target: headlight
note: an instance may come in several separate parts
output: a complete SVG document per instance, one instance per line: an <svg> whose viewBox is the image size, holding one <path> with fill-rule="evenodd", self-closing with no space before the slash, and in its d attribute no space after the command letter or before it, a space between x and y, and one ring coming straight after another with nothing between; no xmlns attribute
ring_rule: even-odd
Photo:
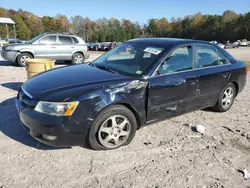
<svg viewBox="0 0 250 188"><path fill-rule="evenodd" d="M6 51L11 51L11 50L10 46L7 46L3 49Z"/></svg>
<svg viewBox="0 0 250 188"><path fill-rule="evenodd" d="M39 101L35 108L35 111L42 113L43 113L55 116L71 116L75 110L79 103L78 101L72 102L49 102Z"/></svg>

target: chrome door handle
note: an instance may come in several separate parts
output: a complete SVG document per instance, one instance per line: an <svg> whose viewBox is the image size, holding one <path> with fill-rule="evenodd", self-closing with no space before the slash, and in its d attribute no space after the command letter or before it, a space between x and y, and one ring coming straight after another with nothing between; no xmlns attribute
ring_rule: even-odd
<svg viewBox="0 0 250 188"><path fill-rule="evenodd" d="M53 48L57 48L54 46L50 47Z"/></svg>

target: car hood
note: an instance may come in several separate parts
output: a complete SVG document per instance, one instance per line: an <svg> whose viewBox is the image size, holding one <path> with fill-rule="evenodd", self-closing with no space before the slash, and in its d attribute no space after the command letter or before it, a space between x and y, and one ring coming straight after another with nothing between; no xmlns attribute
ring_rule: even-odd
<svg viewBox="0 0 250 188"><path fill-rule="evenodd" d="M11 44L6 45L2 48L5 49L7 46L14 50L24 48L29 46L32 44L24 43L13 43Z"/></svg>
<svg viewBox="0 0 250 188"><path fill-rule="evenodd" d="M55 101L59 100L60 101L77 93L80 92L77 88L82 88L84 87L89 89L92 87L96 87L97 85L102 86L106 85L107 83L133 79L133 78L109 72L95 67L90 65L76 65L54 69L37 75L33 77L25 83L23 84L23 88L25 92L32 96L33 99L40 100L46 100L50 101L51 100ZM68 96L62 96L62 93L67 93ZM54 97L49 98L50 95ZM57 94L58 98L55 97Z"/></svg>

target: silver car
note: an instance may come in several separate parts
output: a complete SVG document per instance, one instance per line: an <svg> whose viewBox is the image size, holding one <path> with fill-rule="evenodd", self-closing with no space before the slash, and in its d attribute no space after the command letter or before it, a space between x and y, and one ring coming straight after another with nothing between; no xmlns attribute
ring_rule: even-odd
<svg viewBox="0 0 250 188"><path fill-rule="evenodd" d="M73 35L69 35L54 33L44 33L24 43L18 44L12 44L4 46L2 49L1 55L5 60L10 61L21 66L25 66L25 59L34 58L48 58L56 60L70 61L74 64L79 64L84 62L84 60L89 58L89 54L87 46L84 40L77 36Z"/></svg>

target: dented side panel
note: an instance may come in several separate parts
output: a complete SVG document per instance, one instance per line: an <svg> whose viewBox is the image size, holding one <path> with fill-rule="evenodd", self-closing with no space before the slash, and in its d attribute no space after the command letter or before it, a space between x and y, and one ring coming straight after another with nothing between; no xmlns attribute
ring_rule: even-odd
<svg viewBox="0 0 250 188"><path fill-rule="evenodd" d="M76 113L73 114L72 119L76 120L77 122L75 129L75 132L78 132L82 130L86 131L90 127L92 123L100 112L109 106L116 104L122 104L129 105L137 115L136 116L140 126L146 122L146 110L147 94L147 90L148 82L140 80L134 80L132 81L126 81L128 82L110 84L107 86L96 86L95 89L92 89L87 92L86 91L82 94L70 99L71 100L77 100L81 101L79 105L76 110ZM82 129L83 125L86 129Z"/></svg>

